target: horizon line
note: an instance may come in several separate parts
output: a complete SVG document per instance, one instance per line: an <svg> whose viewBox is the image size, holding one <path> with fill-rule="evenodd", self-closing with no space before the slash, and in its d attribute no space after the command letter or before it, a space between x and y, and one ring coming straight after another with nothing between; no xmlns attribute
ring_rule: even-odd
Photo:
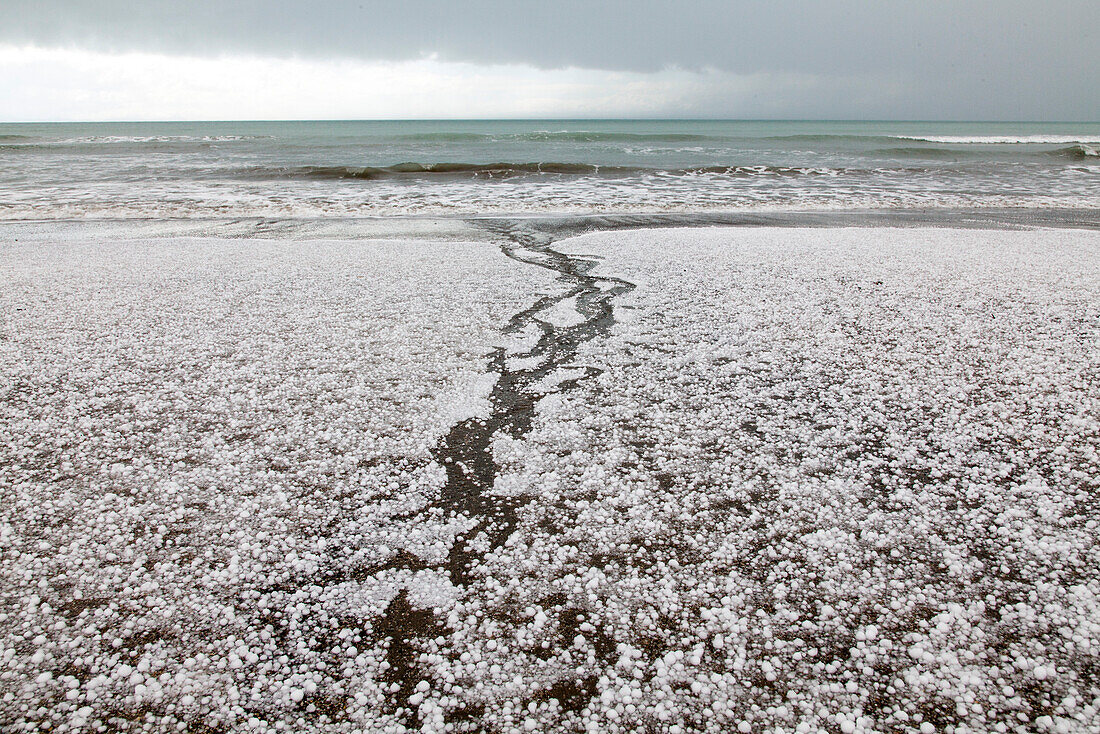
<svg viewBox="0 0 1100 734"><path fill-rule="evenodd" d="M1100 124L1100 119L971 119L925 118L830 118L794 117L790 118L746 117L620 117L598 116L594 117L467 117L411 118L392 117L364 118L198 118L165 119L161 118L139 119L0 120L2 125L45 124L157 124L202 123L220 124L229 123L354 123L407 122L540 122L544 121L563 122L785 122L878 123L992 124Z"/></svg>

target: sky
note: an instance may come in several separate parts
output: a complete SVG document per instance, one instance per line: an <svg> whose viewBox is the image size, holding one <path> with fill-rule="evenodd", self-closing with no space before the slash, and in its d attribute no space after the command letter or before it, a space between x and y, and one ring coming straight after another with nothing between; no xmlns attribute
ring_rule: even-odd
<svg viewBox="0 0 1100 734"><path fill-rule="evenodd" d="M619 1L441 0L0 0L0 119L10 121L64 120L607 117L866 119L1100 120L1100 3L1094 0L682 0Z"/></svg>

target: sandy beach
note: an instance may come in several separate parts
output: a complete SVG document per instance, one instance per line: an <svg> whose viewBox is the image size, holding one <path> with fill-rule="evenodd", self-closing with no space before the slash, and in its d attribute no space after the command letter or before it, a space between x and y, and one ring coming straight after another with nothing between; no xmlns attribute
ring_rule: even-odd
<svg viewBox="0 0 1100 734"><path fill-rule="evenodd" d="M1100 700L1100 505L1100 234L1089 230L707 228L600 232L544 244L526 240L188 238L5 224L0 242L0 527L0 708L13 730L362 731L950 731L1096 731Z"/></svg>

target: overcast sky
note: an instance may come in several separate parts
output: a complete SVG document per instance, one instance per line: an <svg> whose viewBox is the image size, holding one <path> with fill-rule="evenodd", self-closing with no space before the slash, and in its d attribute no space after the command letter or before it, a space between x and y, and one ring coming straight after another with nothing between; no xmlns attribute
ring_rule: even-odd
<svg viewBox="0 0 1100 734"><path fill-rule="evenodd" d="M575 1L479 0L313 0L0 0L0 118L11 120L598 116L1097 120L1100 116L1100 6L1098 0L878 0Z"/></svg>

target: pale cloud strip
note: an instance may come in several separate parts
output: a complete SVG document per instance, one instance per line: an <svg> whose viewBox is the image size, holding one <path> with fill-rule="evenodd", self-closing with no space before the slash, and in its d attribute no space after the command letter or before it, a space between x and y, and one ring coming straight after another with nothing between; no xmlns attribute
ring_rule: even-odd
<svg viewBox="0 0 1100 734"><path fill-rule="evenodd" d="M829 78L787 73L736 74L714 70L638 72L572 68L541 69L521 64L481 64L442 61L436 58L401 61L328 60L253 56L205 57L132 52L124 53L0 44L0 119L8 121L76 120L346 119L604 117L781 116L809 98L827 99L838 92L870 108L892 104L899 87L879 79Z"/></svg>

